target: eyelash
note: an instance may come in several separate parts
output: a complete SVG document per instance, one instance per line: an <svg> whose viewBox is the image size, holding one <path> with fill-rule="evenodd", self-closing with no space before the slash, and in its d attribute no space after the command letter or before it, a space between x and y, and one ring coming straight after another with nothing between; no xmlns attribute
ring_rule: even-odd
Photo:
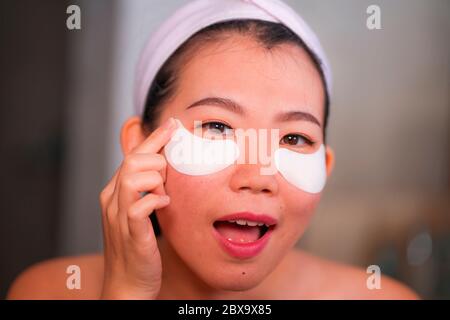
<svg viewBox="0 0 450 320"><path fill-rule="evenodd" d="M293 137L291 136L298 137L304 140L307 145L310 146L314 145L314 143L311 139L304 135L298 134L289 134L282 137L281 140L283 140L287 137ZM201 127L204 128L209 125L213 124L217 125L216 124L225 126L232 130L232 128L226 124L222 122L218 121L212 121L208 122L202 123ZM294 144L293 146L295 146Z"/></svg>
<svg viewBox="0 0 450 320"><path fill-rule="evenodd" d="M200 127L204 128L209 125L212 124L217 124L225 126L229 128L229 129L233 129L230 126L222 122L218 121L212 121L208 122L202 123L202 126Z"/></svg>
<svg viewBox="0 0 450 320"><path fill-rule="evenodd" d="M282 139L283 140L287 137L292 136L299 137L299 138L304 140L307 145L310 146L314 145L314 142L310 139L305 136L306 135L294 134L287 134L289 135L285 135ZM294 144L293 146L295 146Z"/></svg>

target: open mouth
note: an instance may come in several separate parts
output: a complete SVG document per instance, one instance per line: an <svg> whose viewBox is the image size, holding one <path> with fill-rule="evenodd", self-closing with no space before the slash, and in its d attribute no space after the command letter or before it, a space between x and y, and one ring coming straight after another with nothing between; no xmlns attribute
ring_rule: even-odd
<svg viewBox="0 0 450 320"><path fill-rule="evenodd" d="M261 238L269 229L274 227L261 222L257 222L239 219L240 220L215 221L213 225L220 234L226 239L232 242L239 243L247 243L254 242Z"/></svg>
<svg viewBox="0 0 450 320"><path fill-rule="evenodd" d="M277 219L264 214L257 214L249 212L240 212L225 216L217 220L213 224L213 235L224 250L230 255L235 258L242 259L247 259L257 256L265 247L269 241L277 223Z"/></svg>

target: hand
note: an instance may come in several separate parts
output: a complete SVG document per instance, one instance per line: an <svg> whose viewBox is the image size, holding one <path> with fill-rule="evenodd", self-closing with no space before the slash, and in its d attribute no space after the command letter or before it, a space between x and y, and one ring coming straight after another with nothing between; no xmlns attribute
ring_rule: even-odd
<svg viewBox="0 0 450 320"><path fill-rule="evenodd" d="M170 200L164 189L165 170L167 164L164 156L158 153L168 142L177 126L173 118L169 118L162 126L158 128L140 145L126 156L113 177L100 194L100 200L102 212L103 235L104 241L104 276L101 299L155 299L159 293L161 285L162 266L160 254L153 228L149 215L156 209L162 208L168 205ZM150 192L142 197L141 192Z"/></svg>

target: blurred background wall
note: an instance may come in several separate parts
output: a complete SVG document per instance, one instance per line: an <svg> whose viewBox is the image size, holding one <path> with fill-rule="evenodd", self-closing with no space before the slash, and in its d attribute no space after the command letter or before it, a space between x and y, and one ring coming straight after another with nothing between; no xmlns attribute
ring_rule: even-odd
<svg viewBox="0 0 450 320"><path fill-rule="evenodd" d="M298 245L321 256L365 267L377 263L383 272L405 282L426 298L450 298L450 205L449 201L450 159L449 153L450 67L450 2L446 0L344 1L287 0L316 31L330 59L334 74L334 87L328 140L336 151L337 163L311 226ZM29 265L47 258L100 251L102 238L98 195L121 161L119 133L122 122L132 114L132 91L135 63L146 38L158 24L185 0L132 0L50 1L3 0L0 5L1 40L0 149L2 168L0 183L0 298L4 295L13 278ZM66 7L75 3L81 7L81 30L68 30ZM366 28L367 6L377 4L381 10L381 30L370 30Z"/></svg>

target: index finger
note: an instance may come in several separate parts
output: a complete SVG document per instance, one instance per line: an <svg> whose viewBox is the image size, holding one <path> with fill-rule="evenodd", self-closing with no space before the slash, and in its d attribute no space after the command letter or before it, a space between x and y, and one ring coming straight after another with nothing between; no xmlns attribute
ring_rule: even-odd
<svg viewBox="0 0 450 320"><path fill-rule="evenodd" d="M173 133L178 126L174 118L170 117L169 119L165 121L162 125L155 130L146 138L142 144L137 147L133 152L136 153L157 153L171 138Z"/></svg>

